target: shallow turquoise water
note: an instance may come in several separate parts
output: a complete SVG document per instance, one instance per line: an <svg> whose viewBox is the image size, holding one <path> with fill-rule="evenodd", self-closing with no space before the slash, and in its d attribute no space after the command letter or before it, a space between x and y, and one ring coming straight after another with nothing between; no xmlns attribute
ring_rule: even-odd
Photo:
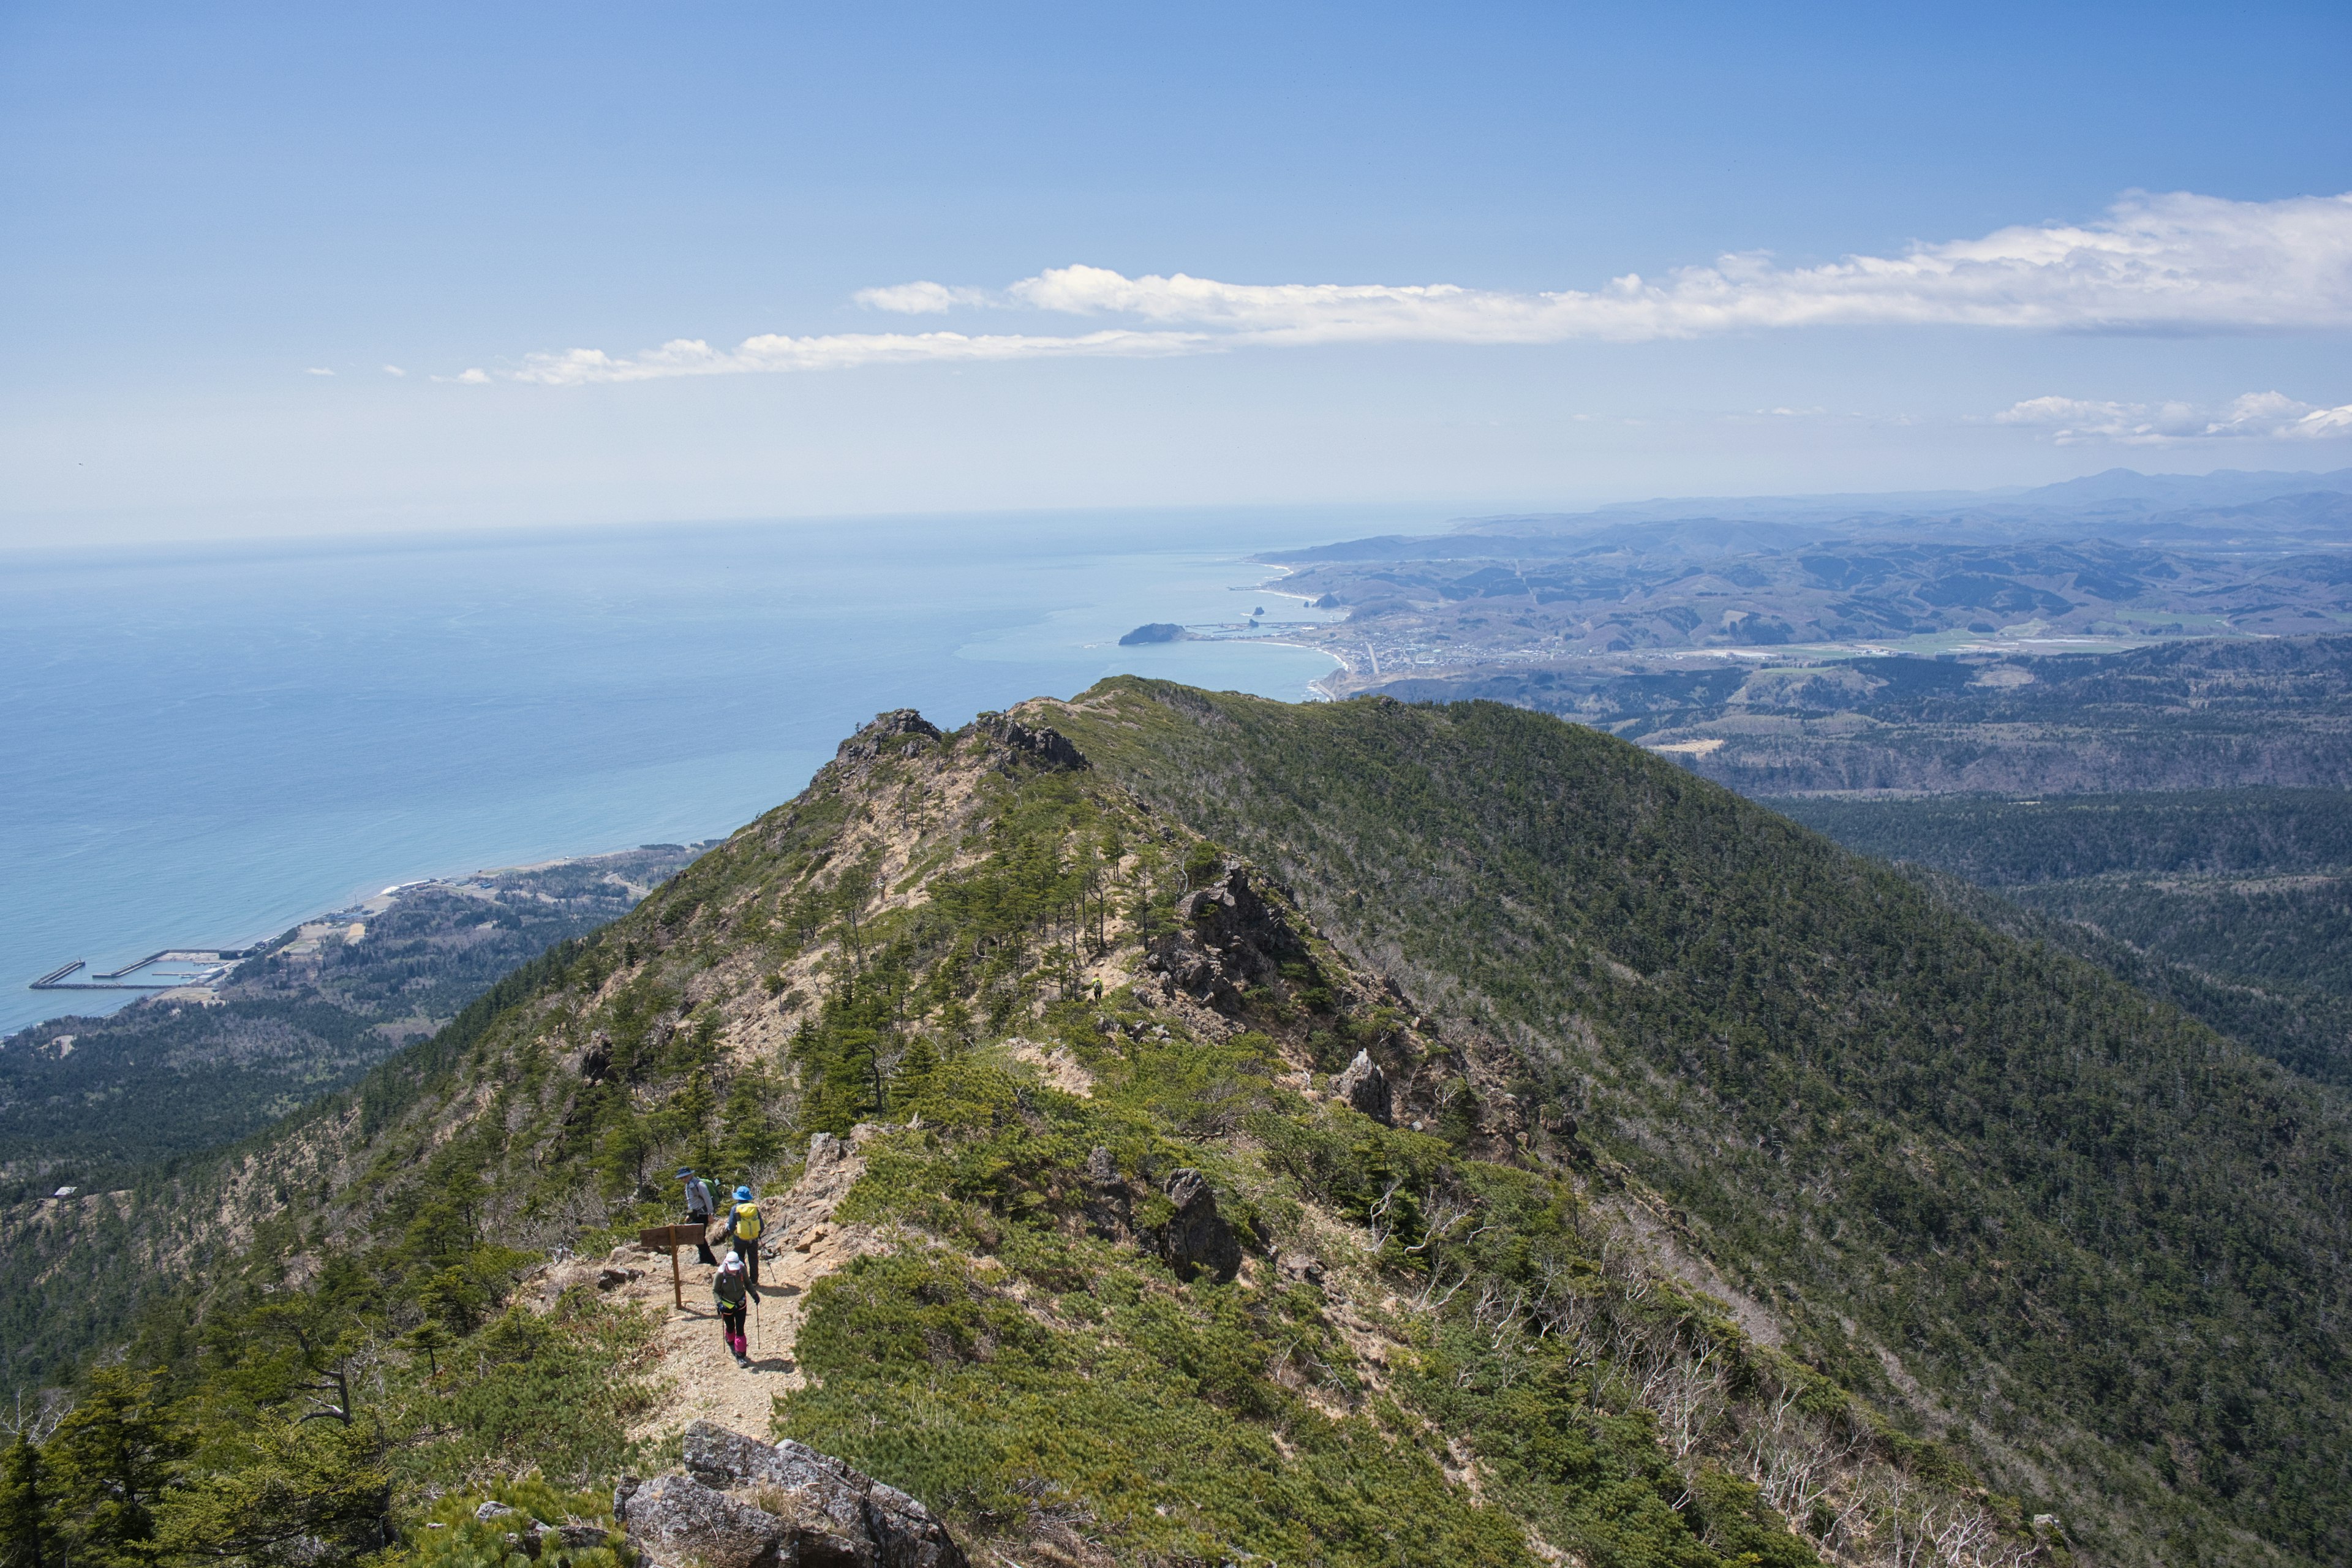
<svg viewBox="0 0 2352 1568"><path fill-rule="evenodd" d="M1116 637L1143 621L1234 622L1262 604L1275 619L1307 614L1255 588L1271 574L1243 560L1249 552L1370 531L1369 521L1332 514L1233 512L680 528L362 545L257 547L0 560L0 1029L127 1001L122 994L32 993L26 983L75 957L107 971L164 945L242 944L397 881L565 855L723 835L797 791L844 735L880 709L914 705L945 726L1037 694L1070 695L1108 673L1134 672L1298 700L1333 662L1305 648L1193 642L1120 649Z"/></svg>

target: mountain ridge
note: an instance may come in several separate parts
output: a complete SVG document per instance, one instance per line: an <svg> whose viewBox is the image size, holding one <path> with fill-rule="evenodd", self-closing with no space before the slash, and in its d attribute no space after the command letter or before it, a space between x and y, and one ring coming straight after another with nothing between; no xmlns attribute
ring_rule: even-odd
<svg viewBox="0 0 2352 1568"><path fill-rule="evenodd" d="M546 1271L551 1250L603 1255L667 1215L658 1177L678 1160L781 1192L817 1138L856 1134L863 1167L827 1222L891 1239L806 1282L777 1428L915 1494L971 1537L1041 1561L1286 1558L1634 1563L1877 1562L1909 1539L1917 1562L2321 1562L2339 1557L2336 1281L2320 1262L2341 1224L2345 1105L2088 968L1985 930L1887 872L1622 742L1499 704L1289 706L1121 678L943 732L905 710L860 730L803 795L747 826L598 934L551 952L348 1093L168 1190L132 1194L98 1243L186 1280L141 1307L132 1362L180 1381L182 1405L268 1426L357 1356L377 1371L383 1518L537 1462L567 1487L611 1477L664 1405L658 1275L638 1309ZM211 1430L156 1509L255 1473L249 1441ZM488 1390L574 1388L520 1426L443 1372L462 1353ZM39 1248L19 1216L7 1240L68 1288L106 1258ZM625 1366L586 1393L592 1346ZM275 1327L292 1310L316 1325L298 1348Z"/></svg>

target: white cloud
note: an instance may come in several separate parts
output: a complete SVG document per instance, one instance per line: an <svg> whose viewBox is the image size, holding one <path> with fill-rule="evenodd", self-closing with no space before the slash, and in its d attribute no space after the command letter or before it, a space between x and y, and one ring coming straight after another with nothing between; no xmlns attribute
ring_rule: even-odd
<svg viewBox="0 0 2352 1568"><path fill-rule="evenodd" d="M487 372L478 367L467 369L454 376L435 375L430 378L436 383L477 385L488 384L492 379Z"/></svg>
<svg viewBox="0 0 2352 1568"><path fill-rule="evenodd" d="M325 377L332 377L336 374L331 368L319 367L308 367L305 372L308 375Z"/></svg>
<svg viewBox="0 0 2352 1568"><path fill-rule="evenodd" d="M1234 285L1184 275L1139 279L1084 265L1051 270L1011 286L1008 299L1039 309L1222 328L1260 342L1428 341L1517 343L1693 337L1723 331L1823 325L1965 325L2060 331L2227 331L2352 326L2352 195L2249 204L2187 194L2125 200L2095 225L2007 228L1983 238L1914 247L1898 258L1854 257L1814 268L1779 268L1762 253L1727 256L1654 283L1630 273L1596 290L1517 295L1444 285Z"/></svg>
<svg viewBox="0 0 2352 1568"><path fill-rule="evenodd" d="M2058 445L2111 442L2126 445L2156 446L2213 438L2302 439L2352 438L2352 404L2330 407L2305 404L2274 392L2246 394L2222 406L2208 407L2179 402L2149 405L2048 396L2023 401L1992 416L1993 422L2044 429Z"/></svg>
<svg viewBox="0 0 2352 1568"><path fill-rule="evenodd" d="M555 385L698 374L841 368L872 363L1195 353L1241 347L1409 342L1538 345L1580 340L1633 342L1809 326L1966 326L2053 331L2245 331L2352 328L2352 195L2255 203L2178 194L2129 196L2092 224L2013 226L1979 238L1916 245L1895 257L1856 256L1816 267L1780 268L1765 253L1731 254L1654 282L1630 273L1594 289L1519 294L1445 284L1234 284L1181 274L1135 277L1083 264L1046 270L996 292L923 281L861 290L859 303L900 314L940 314L962 306L1129 319L1128 326L1087 333L761 335L724 352L688 339L626 359L591 350L530 356L515 377Z"/></svg>
<svg viewBox="0 0 2352 1568"><path fill-rule="evenodd" d="M929 281L918 281L906 284L866 289L853 296L859 305L902 314L942 313L958 305L984 305L991 302L987 290L966 287L951 287Z"/></svg>
<svg viewBox="0 0 2352 1568"><path fill-rule="evenodd" d="M384 374L397 378L404 378L407 373L401 367L390 364L385 364L381 367Z"/></svg>
<svg viewBox="0 0 2352 1568"><path fill-rule="evenodd" d="M1142 357L1196 353L1217 346L1214 337L1199 333L1110 330L1073 336L967 335L951 332L854 334L795 337L771 334L751 338L731 350L715 349L701 340L676 340L632 358L614 358L594 349L530 356L514 378L552 385L640 381L679 376L850 368L891 363L997 362L1053 357Z"/></svg>

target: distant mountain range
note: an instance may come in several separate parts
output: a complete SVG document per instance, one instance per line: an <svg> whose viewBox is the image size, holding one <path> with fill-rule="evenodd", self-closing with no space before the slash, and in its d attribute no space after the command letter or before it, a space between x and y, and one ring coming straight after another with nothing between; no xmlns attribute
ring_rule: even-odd
<svg viewBox="0 0 2352 1568"><path fill-rule="evenodd" d="M1670 671L1693 676L1724 659L1802 667L1885 655L1981 658L2132 647L2183 638L2285 638L2352 632L2352 471L2148 476L2119 469L2033 490L1654 500L1582 513L1465 519L1445 533L1356 539L1259 557L1288 569L1284 588L1346 618L1270 627L1268 634L1324 647L1345 667L1319 684L1332 697L1379 689L1423 699L1586 689L1595 680Z"/></svg>
<svg viewBox="0 0 2352 1568"><path fill-rule="evenodd" d="M1372 537L1265 555L1278 563L1553 557L1628 549L1668 554L1781 551L1822 541L1897 538L1915 542L1990 543L2096 541L2169 549L2236 552L2352 545L2352 468L2325 473L2223 471L2200 476L2146 474L2120 468L2035 489L1733 498L1681 498L1620 503L1580 513L1532 513L1465 519L1441 535Z"/></svg>

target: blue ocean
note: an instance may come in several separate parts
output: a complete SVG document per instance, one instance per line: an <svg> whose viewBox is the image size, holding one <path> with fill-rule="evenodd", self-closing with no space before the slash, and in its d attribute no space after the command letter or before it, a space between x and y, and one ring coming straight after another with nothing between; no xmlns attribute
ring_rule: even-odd
<svg viewBox="0 0 2352 1568"><path fill-rule="evenodd" d="M1264 605L1269 620L1314 618L1250 552L1387 529L1400 519L1304 511L1029 516L655 528L352 543L305 543L0 557L0 797L8 804L0 865L0 1032L60 1014L107 1010L130 993L34 993L29 981L76 958L106 971L167 946L242 945L399 881L634 846L720 837L798 791L849 731L882 709L913 705L944 726L1034 695L1071 695L1108 673L1131 672L1299 700L1334 663L1308 648L1208 640L1121 648L1119 635L1146 621L1231 625Z"/></svg>

